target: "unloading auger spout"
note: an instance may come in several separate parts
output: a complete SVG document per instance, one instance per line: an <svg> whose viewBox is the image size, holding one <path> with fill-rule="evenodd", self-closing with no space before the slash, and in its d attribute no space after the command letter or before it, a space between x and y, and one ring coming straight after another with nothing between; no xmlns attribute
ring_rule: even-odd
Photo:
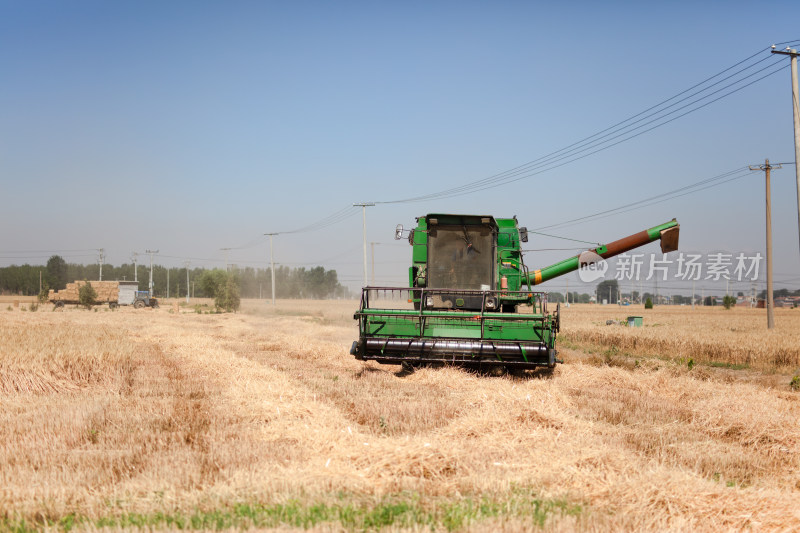
<svg viewBox="0 0 800 533"><path fill-rule="evenodd" d="M601 259L607 259L619 255L657 240L661 240L661 249L664 254L678 249L678 245L680 225L674 220L637 233L587 251L544 268L532 272L522 281L530 287L543 283L554 278L577 270L585 265L590 265Z"/></svg>

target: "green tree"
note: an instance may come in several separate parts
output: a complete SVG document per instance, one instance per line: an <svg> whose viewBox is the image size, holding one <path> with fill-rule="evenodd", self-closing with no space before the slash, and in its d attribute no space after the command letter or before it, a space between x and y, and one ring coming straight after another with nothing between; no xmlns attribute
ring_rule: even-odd
<svg viewBox="0 0 800 533"><path fill-rule="evenodd" d="M79 303L87 309L91 309L92 306L95 305L97 297L97 293L90 283L87 282L79 288Z"/></svg>
<svg viewBox="0 0 800 533"><path fill-rule="evenodd" d="M240 304L240 298L239 283L237 277L232 274L228 274L226 279L223 285L219 287L215 299L215 305L219 308L223 309L228 312L238 311Z"/></svg>
<svg viewBox="0 0 800 533"><path fill-rule="evenodd" d="M653 307L653 303L651 299L651 298L648 297L645 301L644 309L652 309Z"/></svg>
<svg viewBox="0 0 800 533"><path fill-rule="evenodd" d="M48 281L43 281L41 290L38 295L38 302L43 303L47 301L49 297L49 286L47 282Z"/></svg>
<svg viewBox="0 0 800 533"><path fill-rule="evenodd" d="M220 269L213 270L204 272L199 281L199 285L206 296L214 297L215 302L215 306L229 312L238 310L240 306L240 289L238 276Z"/></svg>
<svg viewBox="0 0 800 533"><path fill-rule="evenodd" d="M66 261L59 255L54 255L49 258L46 266L48 283L55 290L60 290L65 288L68 281L67 273L68 269Z"/></svg>
<svg viewBox="0 0 800 533"><path fill-rule="evenodd" d="M212 269L214 270L204 271L198 282L199 289L201 290L202 296L215 298L220 287L224 284L227 279L227 272L221 269Z"/></svg>
<svg viewBox="0 0 800 533"><path fill-rule="evenodd" d="M731 295L725 295L723 298L722 302L725 309L728 310L736 305L737 299L737 298Z"/></svg>
<svg viewBox="0 0 800 533"><path fill-rule="evenodd" d="M598 285L597 290L597 299L600 304L605 298L609 304L617 303L618 297L618 281L615 279L608 279L610 280L605 280Z"/></svg>
<svg viewBox="0 0 800 533"><path fill-rule="evenodd" d="M562 303L566 300L564 300L564 296L562 293L558 292L548 292L547 295L547 301L550 303Z"/></svg>

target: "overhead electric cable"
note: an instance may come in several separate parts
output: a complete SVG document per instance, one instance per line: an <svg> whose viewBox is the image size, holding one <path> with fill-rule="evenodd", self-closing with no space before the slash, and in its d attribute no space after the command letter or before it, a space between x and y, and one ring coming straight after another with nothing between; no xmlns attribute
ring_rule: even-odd
<svg viewBox="0 0 800 533"><path fill-rule="evenodd" d="M767 56L708 86L661 109L664 105L751 60L770 48L765 48L693 86L647 109L577 142L525 164L495 175L460 186L421 196L375 203L407 203L459 196L518 181L578 160L639 136L705 107L719 100L735 93L782 70L782 66L740 87L734 87L780 63L777 59L765 67L734 80L713 92L700 96L704 92L743 73L771 57ZM691 102L671 111L666 110L693 98ZM665 118L687 108L687 111L666 121ZM655 125L635 134L630 134L650 124ZM599 147L621 137L625 137L609 146ZM702 101L721 93L721 95L701 105ZM579 157L572 157L590 150L592 151ZM649 119L650 120L634 128L634 124L638 124ZM569 159L558 165L552 163ZM630 123L622 128L618 127L626 123Z"/></svg>
<svg viewBox="0 0 800 533"><path fill-rule="evenodd" d="M714 187L730 182L731 182L742 178L752 173L747 173L740 175L731 177L725 180L707 185L698 189L679 194L647 203L645 203L612 213L596 217L594 220L600 219L619 214L625 213L658 204L670 200L698 192L709 188ZM559 227L565 227L577 224L578 222L560 225Z"/></svg>
<svg viewBox="0 0 800 533"><path fill-rule="evenodd" d="M682 187L633 202L627 203L617 207L578 217L561 222L538 227L530 231L536 231L564 226L576 222L597 218L603 215L622 210L632 206L640 206L641 204L662 198L670 199L672 198L666 198L681 192L692 189L736 175L741 174L740 178L758 171L750 171L748 167L739 167L739 168L716 175Z"/></svg>

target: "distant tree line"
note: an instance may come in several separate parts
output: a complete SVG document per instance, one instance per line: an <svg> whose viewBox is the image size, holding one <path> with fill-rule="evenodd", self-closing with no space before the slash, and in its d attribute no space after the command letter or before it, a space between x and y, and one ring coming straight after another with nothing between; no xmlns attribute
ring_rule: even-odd
<svg viewBox="0 0 800 533"><path fill-rule="evenodd" d="M775 298L791 296L800 296L800 289L794 291L785 288L773 290L773 297ZM766 289L759 292L757 297L760 299L766 299Z"/></svg>
<svg viewBox="0 0 800 533"><path fill-rule="evenodd" d="M84 265L66 262L61 256L53 255L45 265L14 265L0 268L0 293L33 296L39 294L40 276L43 289L61 290L70 282L78 280L99 280L99 264ZM348 289L339 283L336 271L319 266L309 269L278 266L275 271L276 298L306 298L325 299L350 297ZM272 298L271 269L246 268L232 270L231 274L237 285L242 298ZM187 274L184 268L153 265L154 297L185 297L187 289ZM139 290L148 290L150 266L139 264L136 273L132 263L118 266L103 264L103 280L138 280ZM214 284L202 281L214 270L195 268L189 270L189 288L193 297L214 297Z"/></svg>

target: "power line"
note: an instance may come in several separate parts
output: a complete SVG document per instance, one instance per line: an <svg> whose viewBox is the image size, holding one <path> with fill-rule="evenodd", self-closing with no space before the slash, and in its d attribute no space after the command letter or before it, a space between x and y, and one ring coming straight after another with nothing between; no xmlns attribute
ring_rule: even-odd
<svg viewBox="0 0 800 533"><path fill-rule="evenodd" d="M542 226L528 231L537 232L541 230L568 226L580 222L602 218L657 204L669 200L704 190L708 188L730 182L745 176L753 174L758 171L752 171L747 167L740 167L672 190L632 202L627 203L617 207L578 217L561 222Z"/></svg>
<svg viewBox="0 0 800 533"><path fill-rule="evenodd" d="M605 150L639 136L703 108L719 100L737 92L780 71L782 66L746 84L726 92L725 91L775 66L780 60L774 61L765 67L733 81L715 91L695 99L688 104L666 113L666 110L682 102L695 97L732 77L736 76L770 58L770 55L721 80L654 112L647 114L651 110L656 109L759 55L770 48L765 48L747 58L666 100L614 125L584 139L525 164L495 175L460 186L429 194L409 198L378 202L376 203L407 203L459 196L518 181L559 167ZM721 92L725 93L699 106L699 103ZM652 117L656 117L634 128L633 125ZM687 108L691 108L667 120L666 118ZM632 133L652 124L652 126L637 133ZM625 123L629 124L622 128L618 127ZM610 142L621 137L625 137L615 142ZM643 115L644 117L632 122Z"/></svg>
<svg viewBox="0 0 800 533"><path fill-rule="evenodd" d="M43 253L55 254L60 253L83 252L94 252L98 249L64 249L62 250L7 250L0 252L0 256L4 255L8 253L21 254L30 253L34 254Z"/></svg>

